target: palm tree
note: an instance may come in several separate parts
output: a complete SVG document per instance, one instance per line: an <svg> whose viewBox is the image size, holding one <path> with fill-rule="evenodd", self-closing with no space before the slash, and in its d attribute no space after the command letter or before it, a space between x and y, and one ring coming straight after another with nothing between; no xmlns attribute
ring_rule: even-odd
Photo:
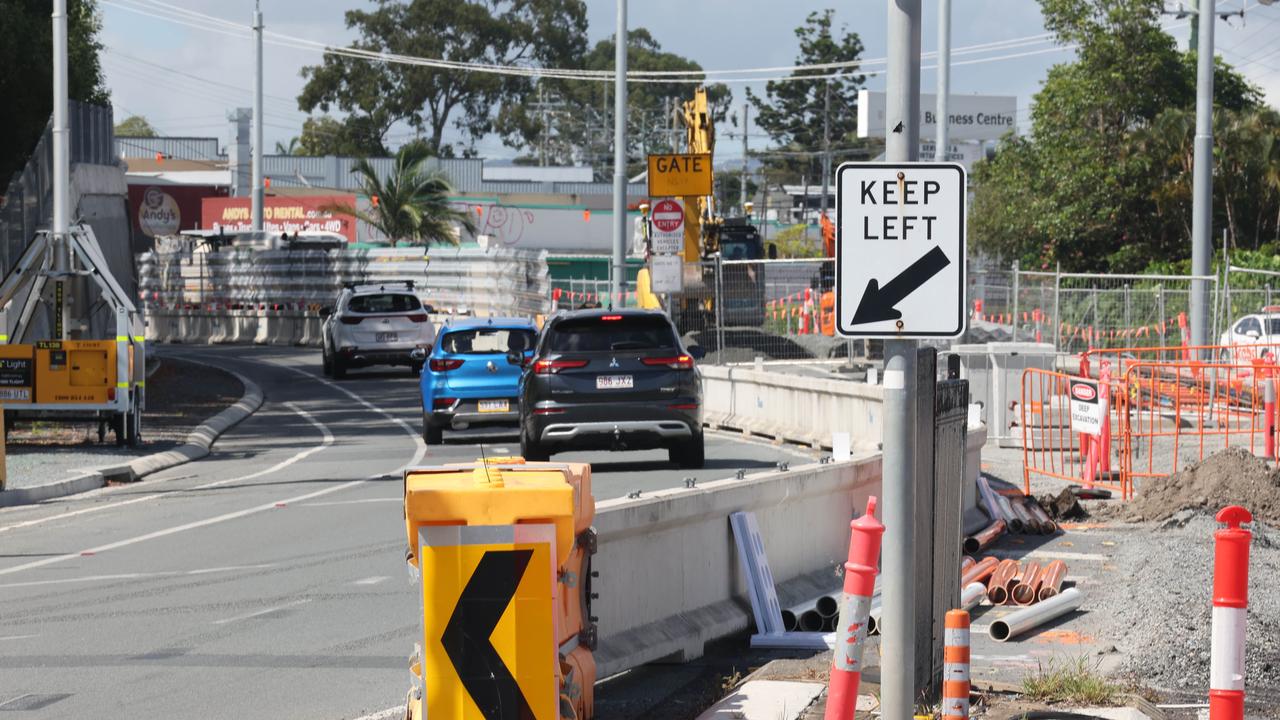
<svg viewBox="0 0 1280 720"><path fill-rule="evenodd" d="M329 209L362 220L375 228L387 238L393 247L400 241L426 245L443 241L458 244L458 237L454 227L459 226L474 234L476 230L475 222L469 213L450 206L447 196L455 191L446 175L440 171L426 169L427 155L418 147L404 147L396 156L392 172L383 180L365 157L358 160L351 171L360 176L361 193L370 198L371 206L367 212L348 206L338 206Z"/></svg>
<svg viewBox="0 0 1280 720"><path fill-rule="evenodd" d="M296 135L289 140L287 146L279 141L276 142L276 154L281 155L295 155L299 148L299 138Z"/></svg>

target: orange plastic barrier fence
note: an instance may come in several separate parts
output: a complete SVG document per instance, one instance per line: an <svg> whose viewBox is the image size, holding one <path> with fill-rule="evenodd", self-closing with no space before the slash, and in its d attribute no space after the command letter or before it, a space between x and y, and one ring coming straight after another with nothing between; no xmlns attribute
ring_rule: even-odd
<svg viewBox="0 0 1280 720"><path fill-rule="evenodd" d="M1070 416L1069 383L1072 377L1068 374L1032 368L1023 371L1019 421L1021 425L1024 455L1024 492L1029 494L1032 475L1039 475L1086 486L1090 485L1113 491L1123 497L1129 496L1121 472L1110 470L1111 460L1124 446L1114 410L1108 414L1111 432L1107 442L1072 431ZM1123 394L1122 380L1113 378L1104 385L1100 383L1100 393L1108 396L1114 409L1117 397Z"/></svg>
<svg viewBox="0 0 1280 720"><path fill-rule="evenodd" d="M1256 455L1275 455L1276 404L1267 402L1268 384L1274 397L1277 367L1272 363L1215 364L1193 362L1141 362L1130 364L1124 372L1125 396L1116 409L1123 424L1123 447L1121 453L1121 473L1126 486L1140 491L1145 483L1171 475L1217 451L1230 447L1241 447Z"/></svg>

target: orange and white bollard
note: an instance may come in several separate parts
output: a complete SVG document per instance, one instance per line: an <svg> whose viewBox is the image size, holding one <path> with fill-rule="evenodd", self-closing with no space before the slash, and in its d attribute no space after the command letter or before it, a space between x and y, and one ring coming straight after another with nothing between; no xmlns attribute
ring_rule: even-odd
<svg viewBox="0 0 1280 720"><path fill-rule="evenodd" d="M863 647L865 643L882 537L886 527L875 518L876 497L872 496L868 500L864 515L851 522L851 542L845 569L843 595L840 610L824 720L852 720L855 712L861 672Z"/></svg>
<svg viewBox="0 0 1280 720"><path fill-rule="evenodd" d="M1269 459L1276 460L1276 391L1274 379L1269 377L1264 380L1264 408L1265 456Z"/></svg>
<svg viewBox="0 0 1280 720"><path fill-rule="evenodd" d="M1229 526L1214 531L1215 553L1211 641L1209 707L1209 720L1244 720L1245 633L1247 606L1249 551L1251 532L1239 526L1252 520L1251 512L1241 506L1229 506L1218 512L1216 520Z"/></svg>
<svg viewBox="0 0 1280 720"><path fill-rule="evenodd" d="M970 616L966 610L949 610L945 617L944 644L944 664L942 689L941 720L968 720L970 716L969 697L970 691Z"/></svg>
<svg viewBox="0 0 1280 720"><path fill-rule="evenodd" d="M1111 362L1105 359L1100 362L1099 383L1099 398L1100 410L1102 418L1101 433L1096 446L1098 450L1097 456L1098 462L1097 472L1105 474L1110 472L1110 444L1111 439L1110 400Z"/></svg>
<svg viewBox="0 0 1280 720"><path fill-rule="evenodd" d="M806 335L810 333L810 323L813 310L812 293L812 288L805 288L804 293L803 308L801 314L799 333L801 335Z"/></svg>

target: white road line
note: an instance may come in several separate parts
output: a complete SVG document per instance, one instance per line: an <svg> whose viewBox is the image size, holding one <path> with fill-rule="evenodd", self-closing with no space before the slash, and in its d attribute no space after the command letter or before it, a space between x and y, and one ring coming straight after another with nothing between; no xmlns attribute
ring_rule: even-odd
<svg viewBox="0 0 1280 720"><path fill-rule="evenodd" d="M400 705L371 714L360 716L352 720L387 720L398 717L403 716L407 709L405 705Z"/></svg>
<svg viewBox="0 0 1280 720"><path fill-rule="evenodd" d="M302 451L270 467L250 474L194 486L187 490L201 490L254 479L279 471L331 446L335 439L329 428L308 412L290 402L283 403L283 405L309 422L321 432L322 440L320 444ZM155 493L149 495L113 503L108 503L96 506L22 522L0 528L0 532L32 526L55 520L68 518L156 499L168 493Z"/></svg>
<svg viewBox="0 0 1280 720"><path fill-rule="evenodd" d="M246 620L276 612L281 610L311 602L311 598L304 598L297 601L243 615L227 618L221 620L213 621L212 625L219 625Z"/></svg>
<svg viewBox="0 0 1280 720"><path fill-rule="evenodd" d="M161 571L96 575L68 578L0 584L0 589L42 586L86 582L90 582L184 576L191 576L239 570L262 569L273 567L272 563L263 564L201 569L186 571Z"/></svg>
<svg viewBox="0 0 1280 720"><path fill-rule="evenodd" d="M339 506L359 504L378 503L403 503L403 498L398 496L387 498L371 498L337 501L313 502L302 505L302 507L318 507Z"/></svg>
<svg viewBox="0 0 1280 720"><path fill-rule="evenodd" d="M0 641L5 641L26 639L38 637L38 634L28 634L26 635L0 636Z"/></svg>
<svg viewBox="0 0 1280 720"><path fill-rule="evenodd" d="M380 583L389 579L389 576L373 576L371 577L365 578L351 582L350 585L365 586L371 586Z"/></svg>

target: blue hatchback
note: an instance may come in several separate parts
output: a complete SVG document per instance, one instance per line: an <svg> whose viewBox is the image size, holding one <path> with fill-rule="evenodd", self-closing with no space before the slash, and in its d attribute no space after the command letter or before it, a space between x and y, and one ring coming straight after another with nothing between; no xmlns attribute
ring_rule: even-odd
<svg viewBox="0 0 1280 720"><path fill-rule="evenodd" d="M460 430L479 425L504 424L517 425L519 421L519 385L525 364L532 355L536 343L537 329L529 320L506 318L453 320L441 328L423 369L420 383L423 406L423 440L429 445L442 443L444 429Z"/></svg>

